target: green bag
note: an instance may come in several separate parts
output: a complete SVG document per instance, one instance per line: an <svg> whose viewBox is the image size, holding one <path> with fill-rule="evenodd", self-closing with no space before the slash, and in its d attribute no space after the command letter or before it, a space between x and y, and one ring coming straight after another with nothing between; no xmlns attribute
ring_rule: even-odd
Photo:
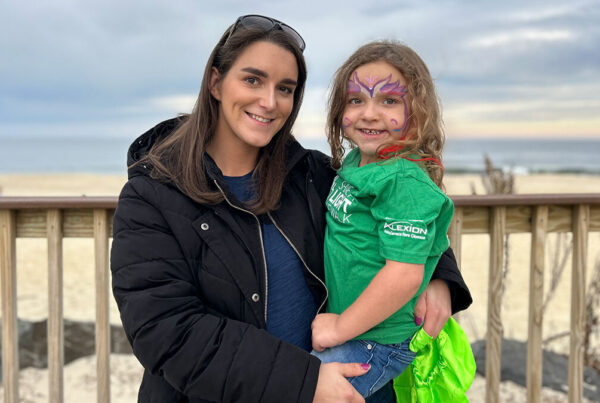
<svg viewBox="0 0 600 403"><path fill-rule="evenodd" d="M416 358L401 375L393 380L398 403L413 402L423 403L436 402L448 403L453 402L468 402L466 394L474 379L476 366L470 344L460 325L451 317L435 340L421 328L414 336L410 344L410 350L416 353Z"/></svg>

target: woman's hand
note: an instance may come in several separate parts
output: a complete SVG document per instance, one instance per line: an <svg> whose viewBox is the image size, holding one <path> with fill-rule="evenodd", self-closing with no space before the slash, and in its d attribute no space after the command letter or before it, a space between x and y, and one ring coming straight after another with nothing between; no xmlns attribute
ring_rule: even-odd
<svg viewBox="0 0 600 403"><path fill-rule="evenodd" d="M420 296L415 307L415 324L420 325L424 319L423 327L426 333L435 339L451 315L451 302L449 289L444 280L436 279L431 281L424 292Z"/></svg>
<svg viewBox="0 0 600 403"><path fill-rule="evenodd" d="M312 333L312 345L313 349L320 352L329 347L333 347L347 341L340 339L337 329L337 324L339 317L339 315L331 313L325 313L323 314L318 314L313 321L311 325Z"/></svg>
<svg viewBox="0 0 600 403"><path fill-rule="evenodd" d="M352 403L364 403L365 401L361 395L356 391L346 378L351 377L364 375L370 368L369 364L349 363L335 363L321 364L319 374L317 385L313 401L315 403L343 402Z"/></svg>

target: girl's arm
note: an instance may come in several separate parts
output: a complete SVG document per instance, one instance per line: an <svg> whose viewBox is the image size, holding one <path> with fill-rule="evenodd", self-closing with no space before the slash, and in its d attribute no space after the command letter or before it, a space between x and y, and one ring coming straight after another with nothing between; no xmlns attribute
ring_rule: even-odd
<svg viewBox="0 0 600 403"><path fill-rule="evenodd" d="M424 265L404 263L386 259L386 263L356 300L341 315L329 314L318 315L313 322L312 326L313 336L313 348L318 351L343 343L367 331L384 320L404 306L417 292L423 282Z"/></svg>

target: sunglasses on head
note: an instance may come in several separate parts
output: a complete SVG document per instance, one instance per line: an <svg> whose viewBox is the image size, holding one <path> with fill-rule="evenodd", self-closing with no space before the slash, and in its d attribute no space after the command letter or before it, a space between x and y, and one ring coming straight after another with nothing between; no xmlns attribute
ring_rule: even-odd
<svg viewBox="0 0 600 403"><path fill-rule="evenodd" d="M302 52L305 48L305 42L298 32L288 25L278 20L268 17L260 15L245 15L238 18L233 26L225 43L227 43L232 35L240 25L244 27L258 27L262 28L266 31L277 29L285 31L296 43Z"/></svg>

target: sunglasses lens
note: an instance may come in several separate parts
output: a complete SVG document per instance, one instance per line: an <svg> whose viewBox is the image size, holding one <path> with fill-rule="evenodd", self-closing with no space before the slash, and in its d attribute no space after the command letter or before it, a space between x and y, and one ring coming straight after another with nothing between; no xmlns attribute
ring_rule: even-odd
<svg viewBox="0 0 600 403"><path fill-rule="evenodd" d="M241 19L241 24L246 27L257 26L262 28L266 30L272 29L275 25L274 21L271 20L265 17L260 16L256 16L246 16Z"/></svg>
<svg viewBox="0 0 600 403"><path fill-rule="evenodd" d="M249 15L241 18L240 23L245 27L257 26L267 30L273 29L274 27L278 26L285 32L291 36L295 41L302 51L305 49L305 43L302 37L292 28L286 24L270 18L258 15Z"/></svg>
<svg viewBox="0 0 600 403"><path fill-rule="evenodd" d="M299 47L302 52L305 48L305 43L302 37L292 28L286 25L282 24L281 25L282 30L290 35L295 40Z"/></svg>

